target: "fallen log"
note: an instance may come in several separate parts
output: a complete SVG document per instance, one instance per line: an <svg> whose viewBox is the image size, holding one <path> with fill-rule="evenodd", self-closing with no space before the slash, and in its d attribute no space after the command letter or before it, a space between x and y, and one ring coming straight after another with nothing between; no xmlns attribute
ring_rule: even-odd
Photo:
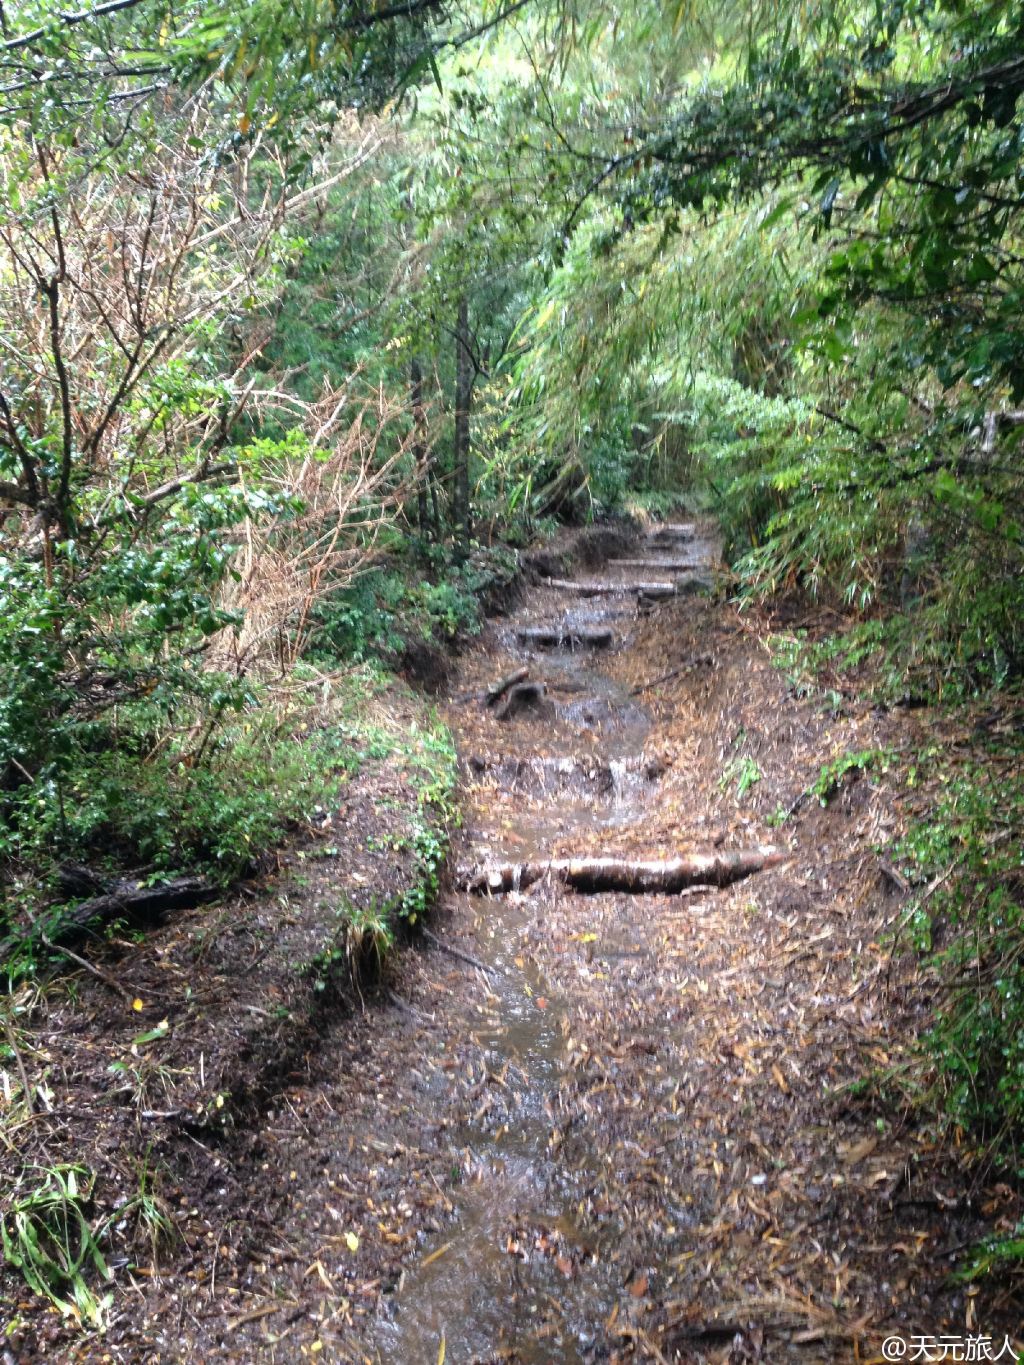
<svg viewBox="0 0 1024 1365"><path fill-rule="evenodd" d="M607 581L602 582L554 579L546 579L546 585L557 590L571 592L584 597L632 593L649 598L657 598L673 596L676 591L675 584L667 581L630 583Z"/></svg>
<svg viewBox="0 0 1024 1365"><path fill-rule="evenodd" d="M525 888L549 876L574 891L584 894L615 892L630 894L677 894L695 885L725 886L780 863L784 855L773 847L728 852L694 853L670 859L633 860L605 857L562 859L517 864L509 863L460 866L456 872L456 884L459 890L494 895Z"/></svg>
<svg viewBox="0 0 1024 1365"><path fill-rule="evenodd" d="M595 628L560 626L540 626L538 627L524 627L517 630L516 635L519 643L537 648L568 649L592 648L596 649L607 648L613 644L614 636L611 628Z"/></svg>
<svg viewBox="0 0 1024 1365"><path fill-rule="evenodd" d="M529 676L529 667L520 667L487 688L484 700L486 706L492 706L508 691L516 685L525 681Z"/></svg>
<svg viewBox="0 0 1024 1365"><path fill-rule="evenodd" d="M216 897L222 889L202 876L183 876L160 885L146 885L135 879L119 879L109 884L105 893L90 898L50 920L41 919L22 933L10 935L0 943L0 963L5 962L16 949L40 942L56 947L72 942L116 920L124 918L145 918L165 910L188 908Z"/></svg>

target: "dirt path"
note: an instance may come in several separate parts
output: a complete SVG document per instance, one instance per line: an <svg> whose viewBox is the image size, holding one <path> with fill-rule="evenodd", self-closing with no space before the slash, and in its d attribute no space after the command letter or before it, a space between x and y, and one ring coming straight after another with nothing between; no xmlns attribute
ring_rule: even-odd
<svg viewBox="0 0 1024 1365"><path fill-rule="evenodd" d="M1014 1307L944 1283L949 1253L976 1235L976 1207L927 1137L844 1090L867 1072L899 1063L902 1026L922 1003L904 997L880 935L899 916L900 897L881 865L904 816L882 770L854 768L835 788L804 796L835 757L908 743L907 722L850 702L829 709L792 695L755 633L734 611L693 592L718 557L714 539L681 526L617 556L628 563L591 567L581 581L623 584L622 591L587 595L541 582L463 658L447 711L465 771L465 821L456 858L462 872L596 854L624 861L777 847L782 860L724 889L698 884L679 894L575 894L554 876L502 895L448 893L425 951L404 953L382 999L357 1018L334 1018L257 1123L209 1154L224 1213L180 1272L144 1285L103 1346L113 1360L364 1361L406 1365L623 1361L875 1360L886 1335L1014 1331ZM504 721L479 699L488 684L525 666L543 694L521 693ZM624 586L663 575L686 590L653 601ZM556 636L554 649L523 633L542 626Z"/></svg>
<svg viewBox="0 0 1024 1365"><path fill-rule="evenodd" d="M793 698L736 616L693 596L656 606L630 592L577 598L569 588L538 588L465 665L461 685L471 689L526 662L547 693L537 708L501 724L476 705L451 710L468 777L464 862L474 866L593 854L662 859L694 849L751 849L774 841L788 861L724 892L696 886L688 896L571 895L551 881L499 898L451 898L447 937L492 970L474 973L458 963L411 994L438 1016L428 1035L459 1080L443 1111L457 1184L444 1223L386 1297L382 1323L361 1345L371 1359L434 1361L443 1341L449 1361L579 1362L614 1358L824 1360L872 1355L887 1332L963 1332L974 1321L969 1299L939 1291L942 1247L963 1239L961 1191L942 1183L919 1139L831 1095L867 1070L895 1059L880 982L887 959L876 938L896 908L871 846L888 842L899 820L884 782L854 781L827 806L798 798L829 759L906 739L885 718L853 712L827 717ZM587 584L701 576L718 560L714 540L683 527L663 529L621 562L581 574ZM612 647L532 651L522 632L541 625L570 643L575 633L612 628ZM798 827L769 828L764 813L804 806Z"/></svg>
<svg viewBox="0 0 1024 1365"><path fill-rule="evenodd" d="M448 715L464 764L466 818L458 861L470 867L596 854L649 858L778 844L787 862L721 891L697 887L688 895L572 895L552 879L501 897L449 894L437 929L445 949L407 957L395 991L404 1003L401 1019L379 1018L326 1097L379 1156L342 1213L358 1207L358 1235L377 1250L370 1284L349 1273L333 1211L309 1210L318 1227L317 1287L326 1308L315 1337L342 1359L406 1363L515 1361L523 1365L623 1360L870 1359L886 1334L960 1332L977 1319L978 1302L940 1286L943 1250L969 1237L970 1211L924 1140L840 1097L842 1085L896 1059L877 931L899 911L872 848L890 840L900 819L884 779L851 781L827 806L797 798L836 754L902 741L896 723L859 709L831 715L795 698L736 614L690 594L652 603L630 591L586 596L542 583L463 660ZM671 571L596 564L578 575L587 584L703 573L717 558L715 543L681 527L621 558L674 559ZM503 722L477 700L486 686L526 665L545 695ZM568 644L579 632L612 629L611 647L536 649L522 632L543 625ZM321 1135L294 1161L301 1171L337 1161ZM764 815L796 806L792 820L773 830ZM339 1270L350 1287L348 1315L337 1308ZM276 1359L297 1359L295 1335L278 1343ZM278 1225L290 1231L303 1212L289 1204Z"/></svg>

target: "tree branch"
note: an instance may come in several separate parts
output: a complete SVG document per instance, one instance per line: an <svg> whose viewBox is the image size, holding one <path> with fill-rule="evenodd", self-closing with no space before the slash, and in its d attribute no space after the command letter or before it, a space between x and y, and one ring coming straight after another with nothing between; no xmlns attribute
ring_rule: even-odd
<svg viewBox="0 0 1024 1365"><path fill-rule="evenodd" d="M56 18L62 26L69 27L101 18L113 13L137 7L144 0L108 0L108 2L90 10L60 13ZM57 26L56 22L49 26L42 26L29 33L0 44L0 53L10 52L29 47L54 30Z"/></svg>
<svg viewBox="0 0 1024 1365"><path fill-rule="evenodd" d="M6 481L0 481L0 500L19 504L34 510L38 507L38 498L31 495L17 485Z"/></svg>
<svg viewBox="0 0 1024 1365"><path fill-rule="evenodd" d="M836 413L820 405L815 405L815 412L849 432L864 438L872 449L880 453L886 453L887 448L884 442L877 438L867 436L861 427Z"/></svg>
<svg viewBox="0 0 1024 1365"><path fill-rule="evenodd" d="M140 499L143 512L147 511L161 501L175 494L187 485L205 482L223 475L237 476L237 465L233 462L227 462L212 466L199 465L191 474L178 477L163 484Z"/></svg>
<svg viewBox="0 0 1024 1365"><path fill-rule="evenodd" d="M41 493L35 461L24 444L19 433L6 395L0 390L0 411L6 424L10 447L15 451L21 463L26 483L26 496L29 500L27 506L38 507ZM20 502L25 498L19 498Z"/></svg>

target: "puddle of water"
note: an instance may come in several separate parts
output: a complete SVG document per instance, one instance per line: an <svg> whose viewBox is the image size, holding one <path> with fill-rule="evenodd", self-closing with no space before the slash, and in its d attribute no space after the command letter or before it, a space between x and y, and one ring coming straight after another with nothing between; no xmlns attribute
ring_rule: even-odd
<svg viewBox="0 0 1024 1365"><path fill-rule="evenodd" d="M581 802L608 802L616 806L642 801L653 787L656 777L646 762L633 758L617 758L605 763L595 757L560 756L549 758L505 758L489 763L471 760L467 767L470 776L481 786L511 795L535 797L570 796Z"/></svg>
<svg viewBox="0 0 1024 1365"><path fill-rule="evenodd" d="M376 1358L383 1365L434 1365L443 1340L446 1360L451 1365L485 1365L513 1359L518 1365L582 1365L593 1359L594 1313L612 1300L609 1269L577 1232L570 1217L529 1161L491 1156L478 1164L458 1195L458 1224L448 1239L406 1276L394 1299L390 1319L379 1326Z"/></svg>
<svg viewBox="0 0 1024 1365"><path fill-rule="evenodd" d="M595 1325L609 1312L617 1289L614 1264L605 1254L616 1234L612 1227L594 1231L580 1226L575 1215L594 1176L586 1167L571 1168L557 1158L552 1100L567 1067L565 1033L557 1001L547 1000L548 983L520 956L529 916L511 902L497 919L490 916L473 950L500 974L491 979L487 1017L472 1028L473 1036L483 1046L491 1071L503 1079L499 1119L465 1119L453 1135L461 1154L461 1182L449 1191L453 1223L403 1276L378 1326L374 1346L380 1365L426 1365L435 1361L443 1339L447 1361L459 1365L515 1359L521 1365L581 1365L590 1360Z"/></svg>

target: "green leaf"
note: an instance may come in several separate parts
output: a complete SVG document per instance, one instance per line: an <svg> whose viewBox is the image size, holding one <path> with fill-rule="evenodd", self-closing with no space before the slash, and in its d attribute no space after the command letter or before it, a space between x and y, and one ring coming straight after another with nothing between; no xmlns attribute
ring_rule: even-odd
<svg viewBox="0 0 1024 1365"><path fill-rule="evenodd" d="M132 1046L139 1046L164 1039L170 1031L169 1021L165 1019L153 1028L138 1034L132 1040Z"/></svg>
<svg viewBox="0 0 1024 1365"><path fill-rule="evenodd" d="M433 51L428 51L428 59L431 72L438 90L443 95L444 91L440 73L436 61Z"/></svg>

